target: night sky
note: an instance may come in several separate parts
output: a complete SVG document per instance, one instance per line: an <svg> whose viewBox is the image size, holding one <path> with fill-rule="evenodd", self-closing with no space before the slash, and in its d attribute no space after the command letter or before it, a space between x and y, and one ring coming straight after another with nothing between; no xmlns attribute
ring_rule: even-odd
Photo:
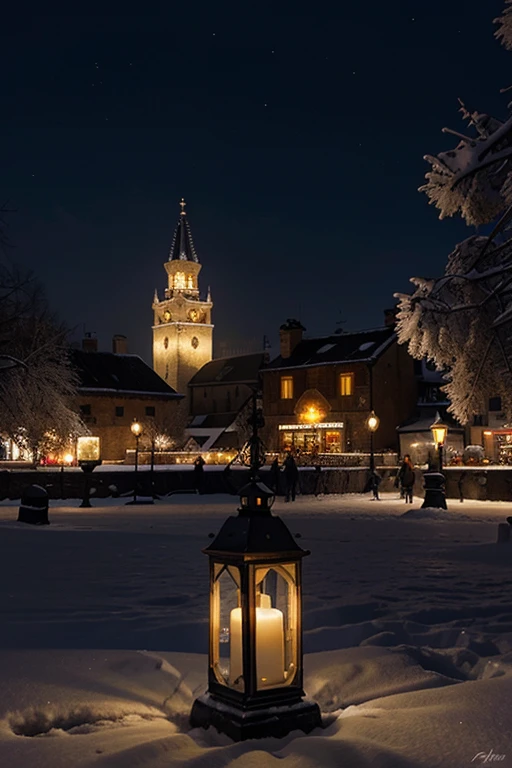
<svg viewBox="0 0 512 768"><path fill-rule="evenodd" d="M383 309L393 304L393 292L407 289L410 275L439 273L454 243L472 233L459 220L438 221L436 212L417 191L427 167L422 155L451 147L457 141L440 133L444 125L466 132L457 110L459 96L471 107L505 117L507 97L498 91L512 83L512 58L493 37L493 19L502 10L503 0L370 0L355 2L154 2L122 3L11 4L3 10L0 37L2 85L0 200L11 206L9 258L35 270L45 284L51 304L80 337L84 329L98 333L101 349L109 350L112 333L128 335L130 350L151 361L151 300L156 286L162 296L166 278L164 269L179 211L178 200L184 195L202 271L199 282L204 293L211 284L217 354L248 344L253 350L267 333L275 356L278 326L287 318L299 316L311 336L332 333L341 319L346 330L381 326Z"/></svg>

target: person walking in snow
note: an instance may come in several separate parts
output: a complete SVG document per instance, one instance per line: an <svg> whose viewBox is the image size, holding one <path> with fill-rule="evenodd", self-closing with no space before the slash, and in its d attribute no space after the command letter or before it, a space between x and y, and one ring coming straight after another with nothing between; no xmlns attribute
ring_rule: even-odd
<svg viewBox="0 0 512 768"><path fill-rule="evenodd" d="M406 454L397 476L401 487L403 488L405 495L405 502L413 503L413 488L415 480L415 474L414 467L409 454Z"/></svg>
<svg viewBox="0 0 512 768"><path fill-rule="evenodd" d="M279 490L280 470L279 463L277 455L271 464L270 469L271 484L274 491L275 495L279 495Z"/></svg>
<svg viewBox="0 0 512 768"><path fill-rule="evenodd" d="M288 452L282 467L285 483L285 502L294 501L295 501L296 491L299 473L297 465L291 452Z"/></svg>
<svg viewBox="0 0 512 768"><path fill-rule="evenodd" d="M374 469L370 473L366 488L365 489L366 492L371 491L373 500L379 500L379 486L381 482L381 478Z"/></svg>
<svg viewBox="0 0 512 768"><path fill-rule="evenodd" d="M198 493L202 493L203 489L204 467L205 461L200 454L194 461L194 467L193 471L194 475L194 487Z"/></svg>

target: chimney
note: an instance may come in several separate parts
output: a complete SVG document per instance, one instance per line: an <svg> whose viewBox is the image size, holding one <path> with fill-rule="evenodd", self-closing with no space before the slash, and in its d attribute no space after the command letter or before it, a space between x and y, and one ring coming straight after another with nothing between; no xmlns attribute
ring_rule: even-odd
<svg viewBox="0 0 512 768"><path fill-rule="evenodd" d="M396 325L397 321L398 307L394 306L396 307L385 309L384 312L384 323L386 327L393 327Z"/></svg>
<svg viewBox="0 0 512 768"><path fill-rule="evenodd" d="M127 337L123 335L113 335L112 345L113 353L118 354L127 354L128 350L127 343Z"/></svg>
<svg viewBox="0 0 512 768"><path fill-rule="evenodd" d="M295 319L287 319L286 323L280 327L280 354L283 359L289 358L298 344L302 341L302 336L305 329L299 321Z"/></svg>
<svg viewBox="0 0 512 768"><path fill-rule="evenodd" d="M98 341L96 336L91 332L86 332L82 341L82 351L87 352L98 352Z"/></svg>

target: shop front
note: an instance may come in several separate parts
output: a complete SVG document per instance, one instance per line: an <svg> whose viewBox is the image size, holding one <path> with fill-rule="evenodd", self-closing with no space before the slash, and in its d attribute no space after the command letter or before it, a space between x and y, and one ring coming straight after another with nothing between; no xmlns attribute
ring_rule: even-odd
<svg viewBox="0 0 512 768"><path fill-rule="evenodd" d="M283 424L279 425L279 446L282 451L292 450L301 453L344 453L344 422L319 422L317 423Z"/></svg>
<svg viewBox="0 0 512 768"><path fill-rule="evenodd" d="M487 458L497 463L509 465L512 464L512 428L503 427L498 429L484 429L483 434L483 439L484 451Z"/></svg>

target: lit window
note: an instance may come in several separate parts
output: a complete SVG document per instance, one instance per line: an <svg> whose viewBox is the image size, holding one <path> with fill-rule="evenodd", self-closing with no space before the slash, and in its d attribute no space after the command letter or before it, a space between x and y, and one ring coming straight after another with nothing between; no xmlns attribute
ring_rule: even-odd
<svg viewBox="0 0 512 768"><path fill-rule="evenodd" d="M281 376L281 399L293 399L293 376Z"/></svg>
<svg viewBox="0 0 512 768"><path fill-rule="evenodd" d="M194 288L194 279L193 275L189 275L191 274L187 275L187 288L192 289Z"/></svg>
<svg viewBox="0 0 512 768"><path fill-rule="evenodd" d="M344 374L340 374L340 396L349 396L353 394L353 374L351 373L346 374L342 373Z"/></svg>
<svg viewBox="0 0 512 768"><path fill-rule="evenodd" d="M177 289L185 289L186 286L185 273L181 272L176 272L174 280L174 288Z"/></svg>

